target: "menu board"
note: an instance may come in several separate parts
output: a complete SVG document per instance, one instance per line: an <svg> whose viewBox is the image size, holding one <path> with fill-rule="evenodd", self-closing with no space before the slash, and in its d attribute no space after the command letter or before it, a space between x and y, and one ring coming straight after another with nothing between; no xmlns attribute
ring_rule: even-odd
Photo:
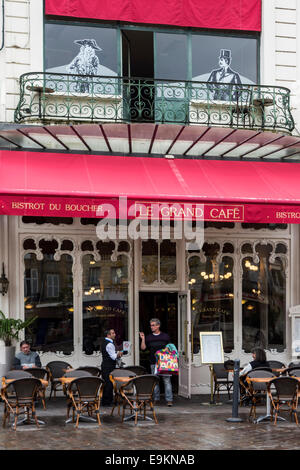
<svg viewBox="0 0 300 470"><path fill-rule="evenodd" d="M298 354L300 353L300 317L294 317L294 335L293 340L294 352Z"/></svg>
<svg viewBox="0 0 300 470"><path fill-rule="evenodd" d="M222 332L200 332L200 339L201 355L202 363L205 364L224 363L224 357L222 336Z"/></svg>

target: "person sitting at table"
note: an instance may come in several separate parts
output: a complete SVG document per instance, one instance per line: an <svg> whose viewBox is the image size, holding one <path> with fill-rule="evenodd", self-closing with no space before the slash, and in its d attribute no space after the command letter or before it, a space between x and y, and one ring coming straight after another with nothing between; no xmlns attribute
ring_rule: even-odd
<svg viewBox="0 0 300 470"><path fill-rule="evenodd" d="M29 368L36 367L41 367L41 363L40 358L38 353L36 352L31 351L30 346L30 344L26 341L22 341L20 344L20 352L16 354L15 359L14 357L13 367L14 369L25 370Z"/></svg>
<svg viewBox="0 0 300 470"><path fill-rule="evenodd" d="M264 349L257 347L251 350L253 361L249 362L240 372L240 376L244 376L249 372L254 369L258 367L270 367L269 363L266 359L266 354L264 350Z"/></svg>

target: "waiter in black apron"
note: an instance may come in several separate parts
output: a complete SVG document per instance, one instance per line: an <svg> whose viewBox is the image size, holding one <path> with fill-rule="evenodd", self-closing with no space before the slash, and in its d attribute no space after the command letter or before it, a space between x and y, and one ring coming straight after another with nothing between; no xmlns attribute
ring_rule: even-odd
<svg viewBox="0 0 300 470"><path fill-rule="evenodd" d="M110 373L116 368L116 362L117 358L121 357L123 353L120 351L117 352L114 342L116 334L114 329L110 329L105 331L105 337L104 341L102 345L102 362L101 367L102 373L102 377L105 382L103 391L102 402L102 406L111 406L113 401L113 387L112 383L109 378Z"/></svg>

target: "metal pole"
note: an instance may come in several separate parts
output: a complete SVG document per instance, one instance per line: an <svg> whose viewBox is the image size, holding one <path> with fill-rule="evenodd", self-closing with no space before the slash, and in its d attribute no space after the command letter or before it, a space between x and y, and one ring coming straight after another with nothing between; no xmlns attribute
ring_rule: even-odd
<svg viewBox="0 0 300 470"><path fill-rule="evenodd" d="M235 359L237 360L234 360L234 370L233 387L233 391L232 412L232 416L231 418L227 418L226 421L231 422L242 422L243 420L238 416L239 398L239 380L240 364L240 360Z"/></svg>

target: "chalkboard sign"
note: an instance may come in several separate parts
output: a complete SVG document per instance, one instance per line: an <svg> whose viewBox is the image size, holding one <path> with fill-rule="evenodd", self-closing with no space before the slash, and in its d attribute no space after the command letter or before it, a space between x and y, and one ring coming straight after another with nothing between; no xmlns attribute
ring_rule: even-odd
<svg viewBox="0 0 300 470"><path fill-rule="evenodd" d="M200 337L201 357L202 363L205 364L224 363L223 343L222 338L222 332L200 332Z"/></svg>

